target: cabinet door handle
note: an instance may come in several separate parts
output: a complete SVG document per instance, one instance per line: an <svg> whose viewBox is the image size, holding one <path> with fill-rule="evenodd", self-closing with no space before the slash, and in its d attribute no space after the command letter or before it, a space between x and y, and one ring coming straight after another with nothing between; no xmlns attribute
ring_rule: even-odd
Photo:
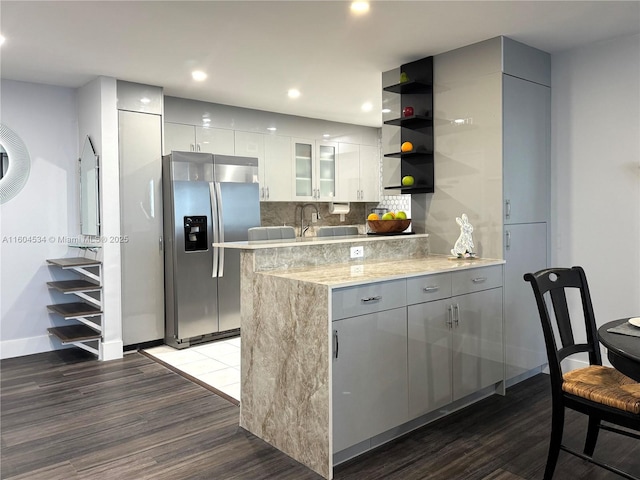
<svg viewBox="0 0 640 480"><path fill-rule="evenodd" d="M505 217L506 219L510 219L511 213L511 203L509 199L505 200Z"/></svg>
<svg viewBox="0 0 640 480"><path fill-rule="evenodd" d="M261 189L260 199L265 199L265 190L263 186Z"/></svg>
<svg viewBox="0 0 640 480"><path fill-rule="evenodd" d="M487 279L487 277L477 277L472 279L472 282L476 284L485 282Z"/></svg>
<svg viewBox="0 0 640 480"><path fill-rule="evenodd" d="M163 238L161 235L159 238L159 250L162 251L163 249Z"/></svg>
<svg viewBox="0 0 640 480"><path fill-rule="evenodd" d="M199 152L201 151L201 147L199 143L197 144L196 145L196 151Z"/></svg>
<svg viewBox="0 0 640 480"><path fill-rule="evenodd" d="M423 291L428 293L430 292L437 291L439 288L439 286L425 286L424 288L423 286Z"/></svg>
<svg viewBox="0 0 640 480"><path fill-rule="evenodd" d="M269 188L268 186L266 189L266 198L269 199L270 195Z"/></svg>
<svg viewBox="0 0 640 480"><path fill-rule="evenodd" d="M449 329L451 329L453 325L453 305L449 305L447 308L448 312L448 317L446 321L446 324Z"/></svg>
<svg viewBox="0 0 640 480"><path fill-rule="evenodd" d="M509 250L511 245L511 233L508 229L506 232L506 239L505 246L506 250Z"/></svg>
<svg viewBox="0 0 640 480"><path fill-rule="evenodd" d="M336 330L334 330L334 348L335 356L336 360L338 358L339 346L338 331Z"/></svg>
<svg viewBox="0 0 640 480"><path fill-rule="evenodd" d="M360 300L364 303L372 302L381 300L382 296L373 296L371 297L363 298Z"/></svg>
<svg viewBox="0 0 640 480"><path fill-rule="evenodd" d="M190 151L196 151L195 146L195 144L190 144Z"/></svg>
<svg viewBox="0 0 640 480"><path fill-rule="evenodd" d="M459 323L460 316L459 311L459 304L455 304L454 309L453 307L454 312L454 316L455 326L458 327Z"/></svg>

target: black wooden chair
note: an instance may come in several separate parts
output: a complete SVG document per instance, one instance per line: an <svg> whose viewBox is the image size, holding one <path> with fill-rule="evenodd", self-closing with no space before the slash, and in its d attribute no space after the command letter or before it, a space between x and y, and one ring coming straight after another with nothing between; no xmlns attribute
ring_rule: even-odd
<svg viewBox="0 0 640 480"><path fill-rule="evenodd" d="M525 274L524 279L531 283L541 319L549 365L552 393L552 417L551 436L544 478L550 480L553 475L561 449L615 473L625 478L638 480L638 478L617 468L593 459L593 455L600 428L640 439L640 435L628 430L640 431L640 384L609 367L602 366L601 355L592 303L584 270L580 267L566 268L553 268ZM565 408L569 408L587 415L589 419L583 453L571 449L562 444ZM581 352L588 352L589 366L562 374L561 360ZM584 324L586 332L586 343L579 343L573 338L572 320L574 325ZM578 293L581 301L581 310L572 296ZM557 329L560 345L555 342L554 325ZM601 424L602 420L613 425ZM548 307L552 307L553 318Z"/></svg>

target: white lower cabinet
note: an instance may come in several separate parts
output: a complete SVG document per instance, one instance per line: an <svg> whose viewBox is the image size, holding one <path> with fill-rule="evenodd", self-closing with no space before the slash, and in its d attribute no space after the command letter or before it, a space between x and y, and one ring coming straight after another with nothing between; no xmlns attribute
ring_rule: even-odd
<svg viewBox="0 0 640 480"><path fill-rule="evenodd" d="M402 432L403 424L504 380L503 313L503 266L497 265L427 275L398 280L359 285L333 290L332 299L333 358L332 367L333 453L339 452L396 427Z"/></svg>
<svg viewBox="0 0 640 480"><path fill-rule="evenodd" d="M539 315L533 293L529 284L523 280L524 274L541 270L547 267L547 223L534 223L533 224L505 225L505 238L504 257L506 261L505 270L505 332L506 376L507 382L548 363Z"/></svg>
<svg viewBox="0 0 640 480"><path fill-rule="evenodd" d="M483 291L452 298L453 312L452 338L453 370L453 401L457 400L503 380L504 376L502 320L502 287Z"/></svg>
<svg viewBox="0 0 640 480"><path fill-rule="evenodd" d="M451 320L450 309L450 299L446 299L408 306L408 336L409 414L410 418L415 418L451 403L452 399L452 343L451 330L449 324Z"/></svg>
<svg viewBox="0 0 640 480"><path fill-rule="evenodd" d="M334 321L332 325L334 333L333 358L333 451L337 452L363 441L408 421L407 402L407 336L406 307L393 309Z"/></svg>
<svg viewBox="0 0 640 480"><path fill-rule="evenodd" d="M503 380L504 376L503 350L502 281L502 267L489 267L455 272L449 276L442 276L438 282L434 280L437 276L420 277L408 282L408 297L410 302L418 299L427 292L435 296L434 300L408 305L408 339L409 413L411 418L418 417ZM448 292L458 294L447 298L440 298Z"/></svg>
<svg viewBox="0 0 640 480"><path fill-rule="evenodd" d="M502 288L495 289L408 306L408 329L409 413L411 418L418 417L503 380L502 305Z"/></svg>

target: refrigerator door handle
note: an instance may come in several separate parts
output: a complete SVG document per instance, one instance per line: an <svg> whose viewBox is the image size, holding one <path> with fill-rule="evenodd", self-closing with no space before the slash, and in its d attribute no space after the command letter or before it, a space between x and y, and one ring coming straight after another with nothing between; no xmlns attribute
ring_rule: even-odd
<svg viewBox="0 0 640 480"><path fill-rule="evenodd" d="M215 182L216 203L217 209L217 214L218 226L217 224L219 241L220 243L224 242L224 229L223 210L221 194L221 188L219 182ZM219 247L218 277L223 277L224 271L224 247Z"/></svg>
<svg viewBox="0 0 640 480"><path fill-rule="evenodd" d="M217 197L214 186L214 182L210 182L209 186L211 213L212 219L211 217L213 236L213 243L218 243L219 241L218 235L219 233L217 225L218 209L217 201ZM219 247L213 247L212 277L212 278L216 278L218 275L218 265Z"/></svg>

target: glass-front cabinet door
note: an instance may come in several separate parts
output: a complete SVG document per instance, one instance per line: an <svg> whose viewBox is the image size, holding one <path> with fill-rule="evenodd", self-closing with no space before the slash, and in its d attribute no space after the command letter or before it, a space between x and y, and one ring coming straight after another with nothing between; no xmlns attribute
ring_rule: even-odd
<svg viewBox="0 0 640 480"><path fill-rule="evenodd" d="M337 143L318 142L318 192L317 200L333 200L336 194L336 161Z"/></svg>
<svg viewBox="0 0 640 480"><path fill-rule="evenodd" d="M295 166L295 195L296 199L306 199L311 200L315 198L314 174L313 151L313 141L294 139L292 140Z"/></svg>
<svg viewBox="0 0 640 480"><path fill-rule="evenodd" d="M294 156L295 180L295 200L324 201L332 201L336 194L336 171L337 143L299 139L292 139L292 148Z"/></svg>

